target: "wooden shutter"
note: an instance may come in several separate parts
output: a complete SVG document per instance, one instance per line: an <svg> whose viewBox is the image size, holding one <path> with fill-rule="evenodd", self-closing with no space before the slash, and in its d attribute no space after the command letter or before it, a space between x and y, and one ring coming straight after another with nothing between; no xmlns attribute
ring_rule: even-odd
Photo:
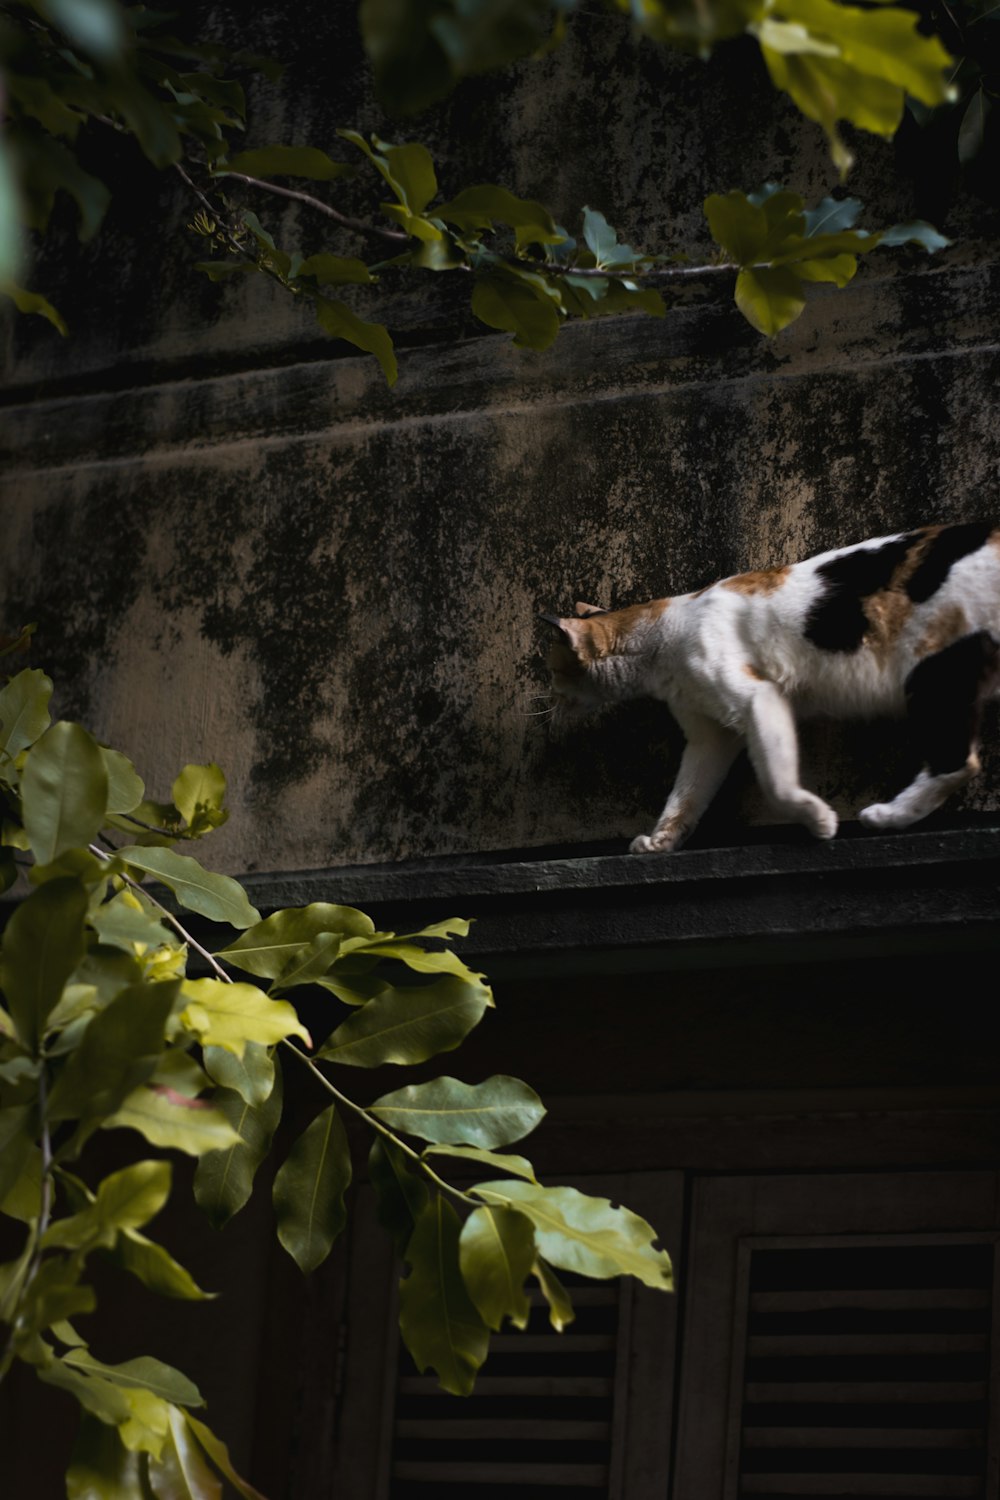
<svg viewBox="0 0 1000 1500"><path fill-rule="evenodd" d="M561 1335L552 1330L539 1293L534 1295L529 1329L492 1336L489 1357L469 1398L441 1394L432 1374L420 1375L400 1345L396 1323L396 1287L400 1271L377 1224L370 1190L361 1189L355 1214L348 1308L357 1318L348 1326L341 1398L337 1412L334 1465L329 1492L344 1500L486 1500L640 1500L666 1496L671 1442L677 1299L625 1279L596 1282L560 1275L571 1288L577 1318ZM639 1173L575 1180L581 1190L625 1203L656 1226L668 1248L678 1255L684 1184L680 1173Z"/></svg>
<svg viewBox="0 0 1000 1500"><path fill-rule="evenodd" d="M918 1500L998 1500L1000 1465L1000 1309L996 1292L1000 1219L1000 1177L994 1172L863 1173L703 1178L695 1184L673 1500L811 1500L818 1496Z"/></svg>
<svg viewBox="0 0 1000 1500"><path fill-rule="evenodd" d="M427 1500L449 1494L456 1500L482 1488L490 1500L591 1500L609 1493L617 1368L626 1355L618 1283L580 1284L571 1285L577 1318L561 1335L552 1330L539 1296L533 1297L531 1320L525 1333L493 1336L489 1359L472 1396L460 1401L441 1393L433 1376L420 1376L405 1353L400 1359L396 1392L389 1500Z"/></svg>
<svg viewBox="0 0 1000 1500"><path fill-rule="evenodd" d="M736 1493L740 1500L798 1500L835 1495L986 1499L990 1364L995 1247L992 1243L921 1240L855 1240L832 1245L751 1246L746 1269L746 1315Z"/></svg>

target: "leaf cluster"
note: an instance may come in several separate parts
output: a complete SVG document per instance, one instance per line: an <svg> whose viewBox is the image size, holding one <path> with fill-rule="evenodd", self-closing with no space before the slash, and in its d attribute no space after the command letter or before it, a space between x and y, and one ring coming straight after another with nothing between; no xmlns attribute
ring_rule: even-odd
<svg viewBox="0 0 1000 1500"><path fill-rule="evenodd" d="M341 129L386 193L370 220L355 220L327 196L357 169L311 144L282 143L245 149L246 98L236 75L248 69L274 73L265 59L180 40L165 16L108 0L28 0L0 7L0 59L10 99L10 118L0 142L0 293L66 332L63 318L47 298L20 285L16 220L44 233L59 192L75 200L81 239L95 234L107 206L108 189L78 158L77 141L94 126L130 135L153 166L175 168L199 203L188 226L206 246L198 268L216 282L262 273L310 308L323 332L375 357L391 386L398 373L389 329L359 312L359 297L378 290L388 274L455 273L468 275L473 315L487 327L511 333L518 347L544 351L568 320L629 311L664 316L663 284L696 271L666 253L644 254L621 242L600 211L584 207L578 239L557 223L545 206L496 184L476 184L442 201L431 155L419 142L393 143ZM883 2L866 8L830 0L652 0L629 10L636 28L655 41L704 53L743 32L756 39L774 83L825 129L842 176L852 160L839 132L840 121L886 136L896 131L906 98L927 110L952 97L946 73L952 62L940 41L917 30L915 13ZM574 0L442 0L430 7L421 0L363 0L359 21L383 98L395 108L419 108L462 78L557 44ZM818 278L843 286L849 250L835 267L826 255L813 255L801 275L772 264L761 277L748 265L737 291L737 304L761 332L783 327L805 281ZM258 215L259 200L299 201L343 233L382 241L393 253L369 259L320 246L296 250L280 243ZM978 120L984 119L989 97L980 91ZM895 243L886 232L867 246Z"/></svg>
<svg viewBox="0 0 1000 1500"><path fill-rule="evenodd" d="M921 33L916 12L879 0L875 6L842 4L839 0L644 0L643 5L607 0L608 10L625 12L641 36L707 57L718 44L745 34L755 38L774 85L789 95L804 116L823 126L837 167L845 174L853 160L838 130L841 121L883 136L891 136L899 125L907 96L930 108L948 100L950 57L938 38ZM561 41L567 16L578 7L576 0L440 0L432 6L418 0L386 5L383 0L362 0L360 14L363 36L384 101L392 107L414 112L446 94L458 79L544 51Z"/></svg>
<svg viewBox="0 0 1000 1500"><path fill-rule="evenodd" d="M347 1091L352 1070L414 1065L455 1050L494 1004L489 985L449 945L469 932L467 919L449 919L406 934L378 930L365 912L326 901L261 916L236 880L212 872L176 846L201 838L224 820L225 778L216 765L187 765L173 782L169 801L152 801L131 761L75 723L50 718L52 683L42 671L25 667L0 688L0 866L6 886L21 882L0 949L0 1215L18 1229L21 1252L0 1268L0 1379L17 1360L79 1403L82 1425L66 1485L73 1497L219 1497L224 1479L245 1497L257 1494L234 1470L224 1446L192 1412L204 1403L189 1377L146 1354L111 1366L98 1355L101 1327L89 1268L101 1257L157 1294L198 1302L210 1295L147 1229L172 1192L171 1151L196 1158L194 1196L214 1226L226 1223L247 1203L282 1116L285 1065L308 1072L327 1100L288 1151L274 1178L272 1196L278 1240L305 1273L321 1265L348 1221L354 1163L344 1119L351 1114L373 1134L367 1167L383 1221L408 1269L399 1294L401 1332L420 1369L433 1368L447 1391L468 1392L501 1323L526 1324L528 1276L536 1277L558 1328L573 1314L554 1267L598 1278L626 1274L666 1291L671 1265L649 1225L626 1209L568 1188L543 1187L526 1157L504 1149L528 1136L545 1112L533 1089L505 1075L470 1084L451 1076L394 1089L363 1107ZM104 1130L128 1130L144 1144L130 1165L95 1181L87 1147ZM228 927L233 935L215 954L202 947L185 925L184 911ZM303 990L326 1003L323 1033L314 1042L294 1003ZM479 1182L459 1188L442 1175L449 1163Z"/></svg>
<svg viewBox="0 0 1000 1500"><path fill-rule="evenodd" d="M867 232L855 226L863 206L857 198L825 199L814 209L806 210L802 196L769 183L750 196L734 190L726 195L711 194L705 201L705 213L714 239L737 271L735 302L752 326L767 335L777 334L804 311L806 284L823 282L842 287L855 275L859 257L879 247L915 243L930 253L950 243L927 223L920 221L895 225L883 231Z"/></svg>

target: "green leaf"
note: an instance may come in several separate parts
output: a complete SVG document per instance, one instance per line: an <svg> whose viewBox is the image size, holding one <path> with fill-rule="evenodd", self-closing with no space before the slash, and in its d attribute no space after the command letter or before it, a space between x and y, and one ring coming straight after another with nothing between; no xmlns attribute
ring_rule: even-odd
<svg viewBox="0 0 1000 1500"><path fill-rule="evenodd" d="M19 1179L34 1145L35 1133L34 1129L35 1109L33 1105L21 1105L0 1109L0 1205Z"/></svg>
<svg viewBox="0 0 1000 1500"><path fill-rule="evenodd" d="M42 1331L53 1324L94 1310L96 1299L91 1287L77 1285L82 1268L78 1258L49 1257L43 1260L23 1291L14 1330L19 1340Z"/></svg>
<svg viewBox="0 0 1000 1500"><path fill-rule="evenodd" d="M484 184L465 189L453 199L434 209L435 216L467 231L492 230L496 222L515 228L518 248L531 244L559 244L567 237L543 205L537 201L520 198L506 189L495 185Z"/></svg>
<svg viewBox="0 0 1000 1500"><path fill-rule="evenodd" d="M495 274L476 280L471 303L473 314L489 327L512 332L516 346L543 350L549 347L559 332L560 324L559 310L555 302L523 281Z"/></svg>
<svg viewBox="0 0 1000 1500"><path fill-rule="evenodd" d="M964 164L972 160L979 154L984 140L986 119L992 106L992 102L981 85L972 96L966 109L959 130L957 148L959 161Z"/></svg>
<svg viewBox="0 0 1000 1500"><path fill-rule="evenodd" d="M116 1264L133 1275L148 1288L161 1295L187 1300L207 1300L216 1295L202 1290L188 1271L175 1260L164 1247L132 1229L120 1233L115 1243L107 1252Z"/></svg>
<svg viewBox="0 0 1000 1500"><path fill-rule="evenodd" d="M308 257L298 268L297 277L312 277L320 286L346 284L372 284L373 278L365 262L357 258L339 256L328 252L323 252Z"/></svg>
<svg viewBox="0 0 1000 1500"><path fill-rule="evenodd" d="M179 1150L188 1155L202 1157L209 1153L221 1153L233 1146L235 1133L221 1109L216 1107L218 1098L213 1102L191 1098L162 1087L139 1087L127 1095L120 1107L101 1122L103 1129L126 1128L137 1130L151 1145Z"/></svg>
<svg viewBox="0 0 1000 1500"><path fill-rule="evenodd" d="M160 1085L193 1099L210 1086L210 1079L207 1073L182 1046L163 1053L151 1078L151 1085Z"/></svg>
<svg viewBox="0 0 1000 1500"><path fill-rule="evenodd" d="M487 1005L492 1006L492 996L482 981L483 976L471 970L454 952L448 949L428 949L403 937L397 938L389 934L376 934L369 940L346 941L343 947L344 953L365 954L401 961L414 971L423 974L452 974L468 984L487 991ZM420 933L409 936L422 937L428 934Z"/></svg>
<svg viewBox="0 0 1000 1500"><path fill-rule="evenodd" d="M481 1184L469 1190L489 1204L515 1209L531 1220L535 1227L538 1251L547 1261L566 1270L600 1280L626 1273L635 1277L648 1286L662 1290L673 1290L671 1263L666 1252L653 1249L656 1233L643 1219L624 1207L613 1207L609 1200L591 1197L569 1187L544 1187L512 1179Z"/></svg>
<svg viewBox="0 0 1000 1500"><path fill-rule="evenodd" d="M256 1042L248 1042L241 1059L225 1048L214 1046L206 1047L204 1053L205 1066L214 1083L236 1092L250 1105L261 1105L269 1096L274 1085L275 1067L273 1059L266 1046Z"/></svg>
<svg viewBox="0 0 1000 1500"><path fill-rule="evenodd" d="M198 1389L182 1372L150 1356L141 1356L116 1365L103 1364L85 1349L74 1349L62 1358L65 1364L101 1378L118 1387L145 1390L163 1400L183 1406L203 1406L205 1402Z"/></svg>
<svg viewBox="0 0 1000 1500"><path fill-rule="evenodd" d="M198 1163L194 1181L194 1197L215 1228L221 1227L245 1205L251 1195L254 1175L269 1150L272 1138L281 1116L282 1102L282 1079L278 1069L273 1088L268 1098L261 1105L251 1106L235 1091L219 1089L214 1101L240 1139L226 1150L210 1152Z"/></svg>
<svg viewBox="0 0 1000 1500"><path fill-rule="evenodd" d="M324 331L333 337L342 339L365 352L373 354L379 363L389 386L395 385L398 374L398 368L391 338L384 325L368 322L360 318L339 299L317 296L315 303L316 317Z"/></svg>
<svg viewBox="0 0 1000 1500"><path fill-rule="evenodd" d="M70 1055L53 1088L49 1101L48 1115L51 1122L74 1118L89 1121L114 1115L129 1095L151 1076L164 1045L164 1030L180 988L178 980L133 984L120 991L88 1024L79 1045Z"/></svg>
<svg viewBox="0 0 1000 1500"><path fill-rule="evenodd" d="M181 905L206 917L242 929L260 921L260 914L250 904L243 889L235 879L205 871L197 861L164 848L147 848L129 846L118 851L118 856L131 866L152 876L171 890Z"/></svg>
<svg viewBox="0 0 1000 1500"><path fill-rule="evenodd" d="M23 823L39 863L49 863L67 848L91 843L102 825L106 810L108 781L100 749L95 740L79 725L61 721L50 727L28 752L21 780Z"/></svg>
<svg viewBox="0 0 1000 1500"><path fill-rule="evenodd" d="M713 238L735 264L741 266L751 264L758 258L767 236L768 224L763 208L750 202L744 194L734 190L725 195L713 194L705 198L703 207Z"/></svg>
<svg viewBox="0 0 1000 1500"><path fill-rule="evenodd" d="M0 691L0 760L12 760L41 736L50 725L49 705L53 689L52 681L43 671L35 669L24 669L9 681Z"/></svg>
<svg viewBox="0 0 1000 1500"><path fill-rule="evenodd" d="M219 826L228 817L223 808L226 792L226 779L219 766L214 763L203 765L192 764L186 766L174 781L171 794L173 803L189 825L195 827L202 823L209 827Z"/></svg>
<svg viewBox="0 0 1000 1500"><path fill-rule="evenodd" d="M838 200L828 197L820 202L816 208L805 212L806 232L808 236L836 233L853 228L862 209L861 201L850 197Z"/></svg>
<svg viewBox="0 0 1000 1500"><path fill-rule="evenodd" d="M293 1145L286 1160L275 1176L273 1195L279 1241L306 1275L316 1269L326 1258L335 1240L346 1224L347 1214L344 1197L351 1180L351 1160L345 1130L333 1104L318 1115Z"/></svg>
<svg viewBox="0 0 1000 1500"><path fill-rule="evenodd" d="M216 979L184 980L183 993L188 1002L180 1017L182 1024L205 1046L223 1047L242 1059L248 1042L271 1045L289 1036L298 1036L311 1046L310 1035L300 1022L291 1004L270 998L254 985L240 982L228 983Z"/></svg>
<svg viewBox="0 0 1000 1500"><path fill-rule="evenodd" d="M314 903L305 907L281 910L250 928L228 947L217 952L216 956L260 977L276 979L285 969L298 952L320 934L332 932L348 936L368 937L375 932L374 924L367 915L353 908L325 903Z"/></svg>
<svg viewBox="0 0 1000 1500"><path fill-rule="evenodd" d="M0 1201L0 1213L24 1223L29 1223L39 1217L41 1202L42 1156L40 1150L33 1143L22 1163L18 1176Z"/></svg>
<svg viewBox="0 0 1000 1500"><path fill-rule="evenodd" d="M203 1449L192 1433L182 1412L172 1407L169 1412L169 1431L160 1456L149 1460L148 1475L150 1485L156 1500L221 1500L223 1487L215 1472L205 1460Z"/></svg>
<svg viewBox="0 0 1000 1500"><path fill-rule="evenodd" d="M113 0L45 0L41 8L73 44L89 55L103 62L113 61L125 49L126 31L122 12Z"/></svg>
<svg viewBox="0 0 1000 1500"><path fill-rule="evenodd" d="M75 1368L64 1359L57 1358L35 1368L38 1379L74 1396L84 1410L112 1428L128 1423L131 1414L129 1405L122 1391L112 1383Z"/></svg>
<svg viewBox="0 0 1000 1500"><path fill-rule="evenodd" d="M90 917L90 924L97 933L101 943L118 948L130 953L134 951L134 944L141 943L153 948L172 941L171 935L157 916L145 909L138 909L131 892L122 891L110 900L97 907Z"/></svg>
<svg viewBox="0 0 1000 1500"><path fill-rule="evenodd" d="M424 1157L440 1155L474 1162L493 1167L508 1175L512 1174L533 1182L537 1181L532 1164L528 1159L518 1155L496 1153L482 1148L458 1145L432 1145L425 1148L422 1153Z"/></svg>
<svg viewBox="0 0 1000 1500"><path fill-rule="evenodd" d="M313 983L326 974L336 959L342 943L340 934L327 932L318 934L310 943L297 952L282 971L270 988L271 993Z"/></svg>
<svg viewBox="0 0 1000 1500"><path fill-rule="evenodd" d="M302 146L277 145L238 153L217 165L216 175L238 173L261 178L282 176L320 181L332 181L353 171L346 163L333 160L324 152L314 147Z"/></svg>
<svg viewBox="0 0 1000 1500"><path fill-rule="evenodd" d="M374 138L371 146L356 132L341 129L337 133L344 139L348 140L367 155L402 205L413 215L420 216L437 191L437 183L431 156L425 147L417 142L396 146Z"/></svg>
<svg viewBox="0 0 1000 1500"><path fill-rule="evenodd" d="M914 12L891 5L883 5L873 10L827 0L784 0L783 7L790 20L802 23L812 36L830 40L836 44L844 63L862 75L866 74L895 85L928 105L943 103L949 97L945 71L953 62L937 37L922 34L918 29L919 17Z"/></svg>
<svg viewBox="0 0 1000 1500"><path fill-rule="evenodd" d="M88 241L95 235L103 220L111 195L104 183L82 168L75 154L61 141L23 122L19 127L8 127L19 155L25 202L24 220L30 228L43 232L47 229L56 193L63 190L76 200L79 216L78 234L81 241ZM21 293L30 300L33 294Z"/></svg>
<svg viewBox="0 0 1000 1500"><path fill-rule="evenodd" d="M94 1417L84 1411L81 1415L81 1424L66 1476L66 1500L147 1500L142 1471L144 1466L140 1454L127 1449L122 1442L116 1427Z"/></svg>
<svg viewBox="0 0 1000 1500"><path fill-rule="evenodd" d="M737 306L748 322L761 333L772 336L779 332L796 319L804 309L805 301L799 277L788 267L758 267L753 269L743 268L737 277L735 298Z"/></svg>
<svg viewBox="0 0 1000 1500"><path fill-rule="evenodd" d="M549 1318L551 1326L558 1332L562 1332L566 1327L575 1320L575 1313L569 1296L553 1270L539 1255L533 1268L541 1290L549 1307Z"/></svg>
<svg viewBox="0 0 1000 1500"><path fill-rule="evenodd" d="M634 268L637 261L642 261L642 255L630 246L619 242L616 233L599 210L583 207L583 237L592 252L598 267L617 269Z"/></svg>
<svg viewBox="0 0 1000 1500"><path fill-rule="evenodd" d="M209 1428L193 1417L189 1413L185 1413L187 1424L216 1466L245 1500L265 1500L264 1496L238 1474L233 1467L226 1446Z"/></svg>
<svg viewBox="0 0 1000 1500"><path fill-rule="evenodd" d="M369 1177L375 1191L378 1222L389 1232L399 1256L404 1255L418 1218L429 1201L429 1193L426 1180L408 1169L408 1159L403 1151L391 1142L376 1136L371 1149L368 1163Z"/></svg>
<svg viewBox="0 0 1000 1500"><path fill-rule="evenodd" d="M442 1196L436 1194L421 1212L405 1255L411 1271L400 1283L399 1320L402 1337L419 1370L434 1369L443 1390L465 1396L472 1391L476 1374L487 1355L489 1332L466 1289L459 1265L459 1217Z"/></svg>
<svg viewBox="0 0 1000 1500"><path fill-rule="evenodd" d="M441 1052L454 1050L481 1019L490 1001L489 991L483 986L470 984L449 974L428 986L388 989L349 1016L333 1033L316 1055L336 1063L375 1068L386 1063L413 1065Z"/></svg>
<svg viewBox="0 0 1000 1500"><path fill-rule="evenodd" d="M17 907L4 932L0 977L18 1037L27 1049L34 1050L71 974L76 968L85 950L85 927L88 899L84 886L74 878L62 878L46 882Z"/></svg>
<svg viewBox="0 0 1000 1500"><path fill-rule="evenodd" d="M370 1110L388 1126L439 1144L465 1144L490 1148L512 1142L525 1136L536 1127L546 1112L536 1093L519 1079L497 1075L476 1086L448 1077L406 1087L376 1100Z"/></svg>
<svg viewBox="0 0 1000 1500"><path fill-rule="evenodd" d="M910 243L918 244L929 253L943 249L953 243L925 221L913 221L908 223L897 224L882 232L880 236L880 245L887 247L895 247Z"/></svg>
<svg viewBox="0 0 1000 1500"><path fill-rule="evenodd" d="M169 1196L172 1172L170 1162L141 1161L108 1176L100 1183L93 1201L74 1215L52 1221L42 1240L43 1248L85 1248L101 1242L112 1244L119 1230L138 1230L161 1211Z"/></svg>
<svg viewBox="0 0 1000 1500"><path fill-rule="evenodd" d="M530 1302L524 1290L524 1282L531 1271L535 1256L535 1237L531 1221L517 1211L487 1207L472 1211L461 1230L459 1252L461 1272L467 1291L485 1323L494 1331L499 1330L506 1317L519 1329L526 1328L530 1314Z"/></svg>
<svg viewBox="0 0 1000 1500"><path fill-rule="evenodd" d="M118 751L101 746L100 750L108 780L107 812L118 815L131 812L144 800L145 788L131 761Z"/></svg>

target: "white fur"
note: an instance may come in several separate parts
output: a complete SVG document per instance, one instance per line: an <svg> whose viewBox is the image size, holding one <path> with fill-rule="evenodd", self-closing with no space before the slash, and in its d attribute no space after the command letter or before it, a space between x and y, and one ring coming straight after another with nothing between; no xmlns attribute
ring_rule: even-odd
<svg viewBox="0 0 1000 1500"><path fill-rule="evenodd" d="M905 708L904 684L912 668L926 654L937 622L960 609L966 623L960 634L984 630L1000 638L1000 551L997 532L986 545L954 562L944 582L926 603L910 604L898 593L906 617L889 645L879 643L875 630L855 652L836 652L815 646L804 633L810 611L825 590L816 570L837 557L897 539L898 534L827 552L792 566L773 591L746 592L720 582L698 593L676 597L639 615L613 653L586 663L586 679L553 671L555 694L569 709L646 696L667 702L687 738L674 788L653 830L632 841L633 853L664 852L678 848L692 831L744 745L768 800L787 819L805 824L816 837L831 838L838 828L834 809L800 785L796 719L818 714L841 718L901 715ZM925 771L891 802L863 809L860 818L872 827L899 828L922 818L979 769L973 752L963 769L936 777ZM584 634L589 623L564 618L560 623L570 642Z"/></svg>

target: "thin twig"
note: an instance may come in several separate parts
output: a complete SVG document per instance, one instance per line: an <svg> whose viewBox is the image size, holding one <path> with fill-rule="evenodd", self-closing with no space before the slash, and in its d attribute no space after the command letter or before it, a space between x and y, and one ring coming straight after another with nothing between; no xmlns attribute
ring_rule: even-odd
<svg viewBox="0 0 1000 1500"><path fill-rule="evenodd" d="M443 1189L467 1205L476 1205L476 1200L452 1185L432 1170L420 1154L397 1137L389 1128L385 1126L364 1107L359 1105L335 1087L318 1067L316 1063L285 1037L282 1042L313 1074L324 1088L335 1098L367 1123L372 1128L413 1160L431 1180Z"/></svg>
<svg viewBox="0 0 1000 1500"><path fill-rule="evenodd" d="M289 199L299 201L333 219L341 225L365 234L377 236L397 242L407 242L410 237L402 230L392 230L377 224L359 220L344 214L322 200L300 190L286 188L239 172L221 171L217 175L227 177L263 191Z"/></svg>
<svg viewBox="0 0 1000 1500"><path fill-rule="evenodd" d="M221 980L230 983L234 982L232 978L218 962L213 955L193 938L180 921L167 907L127 874L120 873L119 878L133 890L139 893L161 912L188 945L201 955ZM90 844L88 849L103 861L109 861L113 856L94 844Z"/></svg>

